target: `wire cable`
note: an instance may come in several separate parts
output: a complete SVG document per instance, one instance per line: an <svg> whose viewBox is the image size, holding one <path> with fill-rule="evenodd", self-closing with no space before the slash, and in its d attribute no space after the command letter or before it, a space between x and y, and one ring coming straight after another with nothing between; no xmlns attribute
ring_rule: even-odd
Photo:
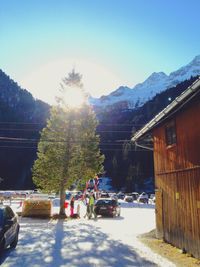
<svg viewBox="0 0 200 267"><path fill-rule="evenodd" d="M37 149L37 147L34 147L30 146L32 147L24 146L1 146L0 144L0 148L4 148L8 149L6 148L23 149ZM109 149L105 148L107 149L100 149L100 151L123 151L123 149ZM151 152L152 154L152 151L148 150L128 150L128 152Z"/></svg>

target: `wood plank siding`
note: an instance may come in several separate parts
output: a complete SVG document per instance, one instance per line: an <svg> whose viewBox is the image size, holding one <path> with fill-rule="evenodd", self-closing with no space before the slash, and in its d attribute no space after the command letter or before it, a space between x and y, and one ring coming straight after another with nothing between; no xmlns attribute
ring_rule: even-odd
<svg viewBox="0 0 200 267"><path fill-rule="evenodd" d="M162 192L162 200L160 200L158 205L162 207L162 216L156 216L157 224L157 231L164 240L180 248L185 250L200 259L200 98L198 97L191 101L184 108L180 110L153 130L154 146L154 158L155 182L156 190ZM174 124L176 131L176 142L170 145L167 145L166 140L166 129L170 124ZM160 203L162 201L162 205Z"/></svg>

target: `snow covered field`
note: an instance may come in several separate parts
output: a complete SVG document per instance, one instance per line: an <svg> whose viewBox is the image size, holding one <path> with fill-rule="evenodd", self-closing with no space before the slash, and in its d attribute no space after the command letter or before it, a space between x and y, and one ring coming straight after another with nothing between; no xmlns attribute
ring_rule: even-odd
<svg viewBox="0 0 200 267"><path fill-rule="evenodd" d="M18 247L14 250L7 249L3 254L1 260L2 267L37 267L55 267L59 266L62 267L67 266L74 267L78 266L83 267L107 267L111 266L118 267L138 266L143 267L164 266L169 267L174 265L158 255L154 253L137 240L137 235L147 232L155 228L155 211L153 205L132 203L126 203L121 200L121 216L114 218L104 218L98 217L98 221L84 219L83 216L85 213L85 206L81 204L81 219L65 220L52 220L42 219L20 218L20 233ZM54 213L59 208L54 207ZM16 210L18 206L13 206Z"/></svg>

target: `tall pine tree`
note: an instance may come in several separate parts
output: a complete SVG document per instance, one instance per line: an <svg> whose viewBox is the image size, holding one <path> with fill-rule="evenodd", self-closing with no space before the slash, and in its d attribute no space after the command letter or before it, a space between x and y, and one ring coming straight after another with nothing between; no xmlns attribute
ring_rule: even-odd
<svg viewBox="0 0 200 267"><path fill-rule="evenodd" d="M88 104L87 97L82 87L81 79L81 75L73 70L63 81L62 86L62 96L58 98L58 102L56 106L52 107L50 117L47 122L47 126L42 131L40 141L38 145L38 157L33 166L33 180L36 185L44 191L48 192L52 191L60 193L60 215L65 215L64 203L65 201L65 193L66 189L76 182L81 180L82 182L92 178L103 170L103 166L104 156L100 154L99 145L100 140L96 132L96 128L98 124L95 114L90 105ZM79 104L79 106L70 105L70 101L73 102L71 98L74 93L79 98L83 100Z"/></svg>

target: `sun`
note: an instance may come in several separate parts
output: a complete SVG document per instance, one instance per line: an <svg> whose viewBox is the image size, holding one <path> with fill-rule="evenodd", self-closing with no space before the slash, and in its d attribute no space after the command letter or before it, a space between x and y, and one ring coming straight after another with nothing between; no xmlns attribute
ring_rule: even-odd
<svg viewBox="0 0 200 267"><path fill-rule="evenodd" d="M80 88L70 87L72 88L67 88L63 95L63 100L65 105L71 108L77 108L81 106L85 103L86 99L86 98L83 92Z"/></svg>

